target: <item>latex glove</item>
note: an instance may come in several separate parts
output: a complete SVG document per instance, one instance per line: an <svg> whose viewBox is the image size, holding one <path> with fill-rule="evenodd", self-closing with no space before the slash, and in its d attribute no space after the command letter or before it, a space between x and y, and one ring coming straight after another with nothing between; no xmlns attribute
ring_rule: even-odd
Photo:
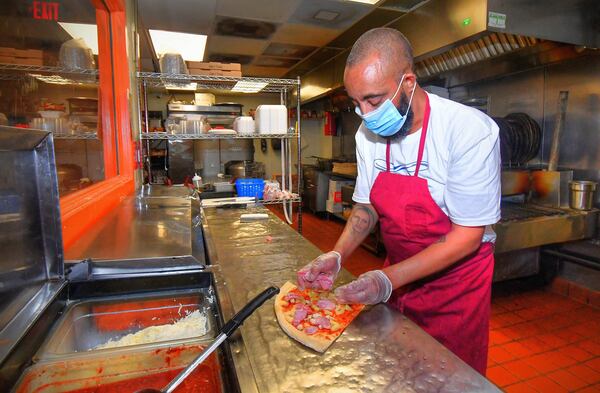
<svg viewBox="0 0 600 393"><path fill-rule="evenodd" d="M297 272L297 281L299 289L311 288L311 289L328 291L333 288L333 283L341 268L341 255L336 251L331 251L321 255Z"/></svg>
<svg viewBox="0 0 600 393"><path fill-rule="evenodd" d="M380 270L373 270L365 273L359 276L356 280L337 288L334 292L336 298L338 302L346 304L376 304L381 302L385 302L390 298L392 291L392 284L390 280L384 272Z"/></svg>

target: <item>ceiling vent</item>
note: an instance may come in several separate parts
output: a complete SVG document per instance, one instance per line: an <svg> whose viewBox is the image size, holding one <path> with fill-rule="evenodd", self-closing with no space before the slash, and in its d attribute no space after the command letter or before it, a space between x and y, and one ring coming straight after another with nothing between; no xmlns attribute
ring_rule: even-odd
<svg viewBox="0 0 600 393"><path fill-rule="evenodd" d="M225 17L219 17L215 30L217 35L231 36L255 39L269 39L274 32L276 31L277 27L275 24L267 22Z"/></svg>
<svg viewBox="0 0 600 393"><path fill-rule="evenodd" d="M330 22L334 20L339 17L340 13L339 12L324 10L320 10L315 14L313 18L320 21L326 21Z"/></svg>

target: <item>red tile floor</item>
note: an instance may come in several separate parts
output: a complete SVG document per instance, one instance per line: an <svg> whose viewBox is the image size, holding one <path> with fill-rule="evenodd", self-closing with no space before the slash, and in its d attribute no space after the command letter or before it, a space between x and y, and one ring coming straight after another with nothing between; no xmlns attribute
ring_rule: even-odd
<svg viewBox="0 0 600 393"><path fill-rule="evenodd" d="M490 341L487 377L506 392L600 392L600 309L576 301L554 293L527 280L495 284L492 293L492 317L490 323ZM303 213L303 236L325 252L331 250L343 229L344 223L337 219L327 219L308 213ZM345 263L346 268L355 275L381 267L383 260L361 247ZM282 217L280 210L274 207L273 212Z"/></svg>

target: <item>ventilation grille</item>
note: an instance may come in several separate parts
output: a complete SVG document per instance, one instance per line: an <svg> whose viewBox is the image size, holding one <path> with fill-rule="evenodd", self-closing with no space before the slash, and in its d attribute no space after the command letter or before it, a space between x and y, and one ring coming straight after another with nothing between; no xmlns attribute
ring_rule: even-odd
<svg viewBox="0 0 600 393"><path fill-rule="evenodd" d="M461 67L509 53L522 48L533 46L542 41L532 37L500 33L493 33L472 42L460 45L441 54L420 61L415 64L415 72L418 77L427 77L432 76Z"/></svg>

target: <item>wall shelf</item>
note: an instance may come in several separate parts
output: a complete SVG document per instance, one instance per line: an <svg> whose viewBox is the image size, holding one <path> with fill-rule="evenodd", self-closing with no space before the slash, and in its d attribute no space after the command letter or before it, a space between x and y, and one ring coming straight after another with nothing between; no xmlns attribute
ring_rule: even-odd
<svg viewBox="0 0 600 393"><path fill-rule="evenodd" d="M99 140L97 133L93 132L89 132L91 133L84 133L73 135L61 135L53 134L53 139L56 140Z"/></svg>
<svg viewBox="0 0 600 393"><path fill-rule="evenodd" d="M292 154L292 141L296 140L297 158L296 167L301 169L301 137L300 96L301 82L299 78L295 79L220 76L187 74L169 74L150 72L137 72L137 95L140 106L139 127L139 138L145 142L140 145L140 156L143 160L142 164L147 171L149 183L153 183L152 174L152 158L149 153L152 141L164 140L168 141L167 156L169 156L169 146L174 145L171 141L192 140L226 140L277 139L281 140L282 167L282 174L292 184L291 174L293 166L290 158ZM169 134L165 132L149 132L149 121L148 94L151 87L159 87L168 90L187 90L191 92L202 90L216 93L220 91L224 91L241 95L252 94L273 93L279 95L280 105L295 106L296 114L289 124L295 127L295 133L279 134L223 135L201 134ZM297 189L293 190L298 197L291 199L266 201L262 200L256 201L265 205L282 204L285 210L291 213L293 203L300 203L302 191L302 174L300 169L298 175ZM302 208L301 204L297 206L298 212L298 232L302 232ZM168 160L164 166L165 172L169 173ZM293 191L290 183L286 189ZM290 224L292 219L286 219Z"/></svg>
<svg viewBox="0 0 600 393"><path fill-rule="evenodd" d="M299 86L299 80L293 79L260 78L248 77L236 77L188 74L169 74L146 72L137 72L138 78L150 86L158 86L168 88L172 85L176 88L178 84L183 85L191 83L195 83L197 88L219 90L236 91L232 90L238 82L244 82L248 84L262 84L266 85L258 92L278 92L291 90Z"/></svg>
<svg viewBox="0 0 600 393"><path fill-rule="evenodd" d="M293 139L298 138L298 134L263 134L241 135L222 135L200 134L170 134L163 132L147 132L149 133L141 132L141 139L148 140L205 140L228 139Z"/></svg>

